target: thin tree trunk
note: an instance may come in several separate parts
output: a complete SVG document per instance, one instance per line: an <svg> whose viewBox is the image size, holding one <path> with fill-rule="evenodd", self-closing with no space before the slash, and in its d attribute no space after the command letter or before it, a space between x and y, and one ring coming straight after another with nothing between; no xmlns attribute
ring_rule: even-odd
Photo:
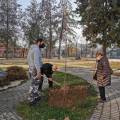
<svg viewBox="0 0 120 120"><path fill-rule="evenodd" d="M60 35L59 44L58 57L58 59L61 59L61 45L63 37L64 24L64 16L65 18L64 14L64 10L63 10L62 23L61 31Z"/></svg>
<svg viewBox="0 0 120 120"><path fill-rule="evenodd" d="M82 45L81 43L81 48L80 53L82 58L83 51L82 50Z"/></svg>
<svg viewBox="0 0 120 120"><path fill-rule="evenodd" d="M60 37L59 41L59 45L58 54L58 59L61 59L61 43L62 41Z"/></svg>
<svg viewBox="0 0 120 120"><path fill-rule="evenodd" d="M9 42L8 41L8 36L6 39L6 59L8 59L8 51L9 45L8 47Z"/></svg>
<svg viewBox="0 0 120 120"><path fill-rule="evenodd" d="M50 31L49 44L49 57L51 60L52 56L52 28L51 23L52 25L51 20L51 16L50 19L50 27L49 31Z"/></svg>
<svg viewBox="0 0 120 120"><path fill-rule="evenodd" d="M91 58L95 57L94 56L94 47L92 45L91 52Z"/></svg>
<svg viewBox="0 0 120 120"><path fill-rule="evenodd" d="M9 41L8 40L9 36L8 38L9 26L8 14L9 16L8 11L8 0L7 1L7 8L5 9L7 9L6 13L7 11L7 15L6 18L7 16L6 27L7 31L6 38L6 59L8 59L8 49L9 45L8 47Z"/></svg>
<svg viewBox="0 0 120 120"><path fill-rule="evenodd" d="M46 48L45 53L45 57L48 58L47 53L48 55L48 48Z"/></svg>
<svg viewBox="0 0 120 120"><path fill-rule="evenodd" d="M13 54L14 59L16 56L15 57L16 47L16 40L14 38L14 43Z"/></svg>
<svg viewBox="0 0 120 120"><path fill-rule="evenodd" d="M50 60L52 57L52 19L51 16L52 18L51 13L52 15L51 11L52 13L51 9L51 5L50 0L49 1L49 56L48 56Z"/></svg>
<svg viewBox="0 0 120 120"><path fill-rule="evenodd" d="M85 57L87 57L88 47L88 43L86 42L85 54Z"/></svg>
<svg viewBox="0 0 120 120"><path fill-rule="evenodd" d="M77 44L77 41L76 43L76 60L78 56Z"/></svg>
<svg viewBox="0 0 120 120"><path fill-rule="evenodd" d="M58 55L58 59L61 59L61 47L63 36L63 21L65 20L62 20L62 26L60 35L59 44Z"/></svg>
<svg viewBox="0 0 120 120"><path fill-rule="evenodd" d="M71 52L70 47L69 45L65 45L65 47L66 55L64 56L68 55L69 58Z"/></svg>

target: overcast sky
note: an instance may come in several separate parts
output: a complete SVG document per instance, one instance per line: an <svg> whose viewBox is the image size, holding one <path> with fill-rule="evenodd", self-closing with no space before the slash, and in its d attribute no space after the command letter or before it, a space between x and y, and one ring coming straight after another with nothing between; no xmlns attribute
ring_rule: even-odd
<svg viewBox="0 0 120 120"><path fill-rule="evenodd" d="M18 0L18 2L23 6L21 7L25 8L29 5L31 0ZM77 0L70 0L74 8L77 6L73 3ZM38 2L42 0L37 0Z"/></svg>

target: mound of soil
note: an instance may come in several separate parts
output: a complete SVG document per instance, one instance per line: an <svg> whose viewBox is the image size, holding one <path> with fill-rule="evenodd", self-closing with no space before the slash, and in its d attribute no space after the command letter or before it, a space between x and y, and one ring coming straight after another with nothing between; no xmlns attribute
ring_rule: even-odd
<svg viewBox="0 0 120 120"><path fill-rule="evenodd" d="M59 107L65 107L69 108L76 105L76 104L80 103L85 100L88 94L88 86L82 86L78 85L80 86L65 86L61 88L58 88L50 90L49 93L48 102L50 106Z"/></svg>

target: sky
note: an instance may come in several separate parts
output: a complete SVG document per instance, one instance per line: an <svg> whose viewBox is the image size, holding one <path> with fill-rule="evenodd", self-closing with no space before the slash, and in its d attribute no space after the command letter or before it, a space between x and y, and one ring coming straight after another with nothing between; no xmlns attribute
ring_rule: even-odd
<svg viewBox="0 0 120 120"><path fill-rule="evenodd" d="M29 5L31 0L18 0L18 4L19 2L21 4L23 9L24 9ZM74 4L75 0L70 0L71 2L72 4L73 2L73 6L75 9L76 5ZM42 0L37 0L38 2Z"/></svg>
<svg viewBox="0 0 120 120"><path fill-rule="evenodd" d="M18 3L21 4L23 9L24 9L29 5L30 1L31 0L18 0Z"/></svg>

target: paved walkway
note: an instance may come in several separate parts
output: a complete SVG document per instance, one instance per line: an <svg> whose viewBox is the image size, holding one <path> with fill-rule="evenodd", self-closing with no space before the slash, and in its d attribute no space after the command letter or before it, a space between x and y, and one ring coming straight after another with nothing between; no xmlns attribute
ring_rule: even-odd
<svg viewBox="0 0 120 120"><path fill-rule="evenodd" d="M30 83L30 81L25 82L27 83L22 84L22 85L17 87L11 88L7 90L0 92L0 120L21 120L23 119L19 117L16 113L16 105L21 102L27 99L27 94L29 89ZM43 89L47 88L48 86L47 79L45 79L43 85L44 83Z"/></svg>
<svg viewBox="0 0 120 120"><path fill-rule="evenodd" d="M16 112L16 106L17 104L25 99L26 99L28 90L29 87L28 87L30 83L28 82L20 86L13 88L0 92L0 120L23 120L16 114L15 110Z"/></svg>
<svg viewBox="0 0 120 120"><path fill-rule="evenodd" d="M120 78L118 77L112 77L112 86L107 88L106 87L107 97L107 102L103 103L99 103L95 110L93 115L92 116L90 120L120 120ZM30 83L28 80L28 82L20 86L6 90L7 91L0 92L0 120L22 120L16 113L16 106L19 102L24 100L25 98L26 100L28 90L29 88ZM91 83L93 84L92 79L92 71L90 69L76 68L70 68L66 71L71 73L82 77L87 80Z"/></svg>
<svg viewBox="0 0 120 120"><path fill-rule="evenodd" d="M113 76L112 79L112 83L111 87L106 87L106 90L107 102L103 103L99 103L94 112L90 120L120 120L120 77ZM90 69L76 68L71 68L70 70L70 68L66 71L72 74L74 74L80 76L85 79L92 84L94 84L96 86L95 82L92 81L93 70L92 72Z"/></svg>

